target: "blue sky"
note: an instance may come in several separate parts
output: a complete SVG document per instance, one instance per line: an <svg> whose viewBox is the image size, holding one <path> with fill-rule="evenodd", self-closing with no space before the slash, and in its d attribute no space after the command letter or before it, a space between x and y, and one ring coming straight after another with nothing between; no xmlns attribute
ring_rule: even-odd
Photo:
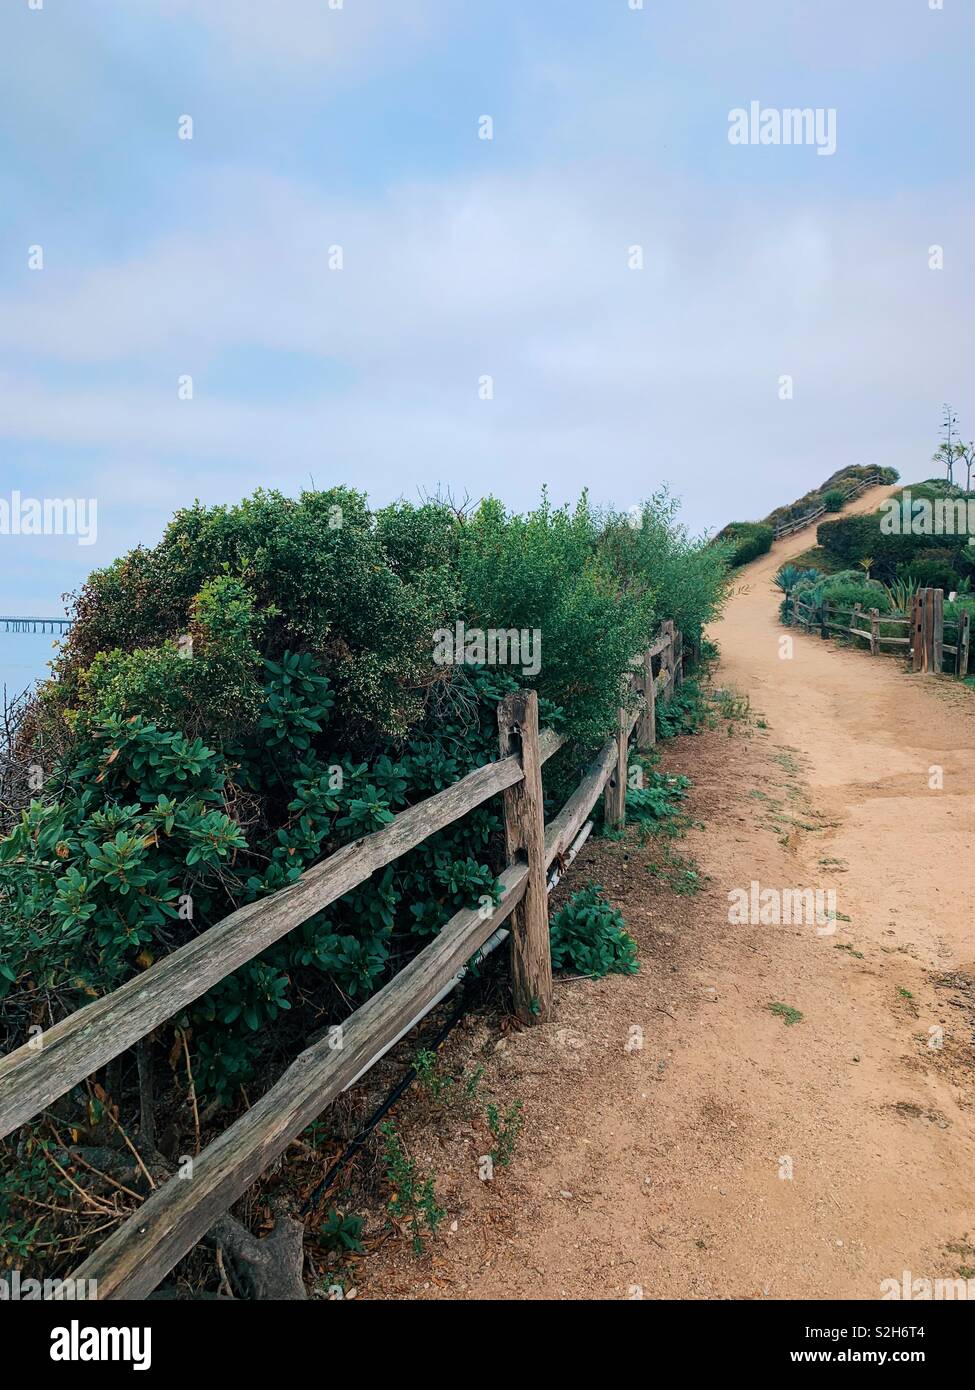
<svg viewBox="0 0 975 1390"><path fill-rule="evenodd" d="M0 536L0 613L60 613L60 594L134 543L154 543L172 511L191 500L233 501L258 486L359 485L378 503L442 486L530 507L545 483L559 502L588 486L596 500L625 507L669 481L694 531L765 513L849 462L894 465L908 478L926 475L944 398L975 435L970 77L975 21L971 0L786 0L645 0L642 10L618 0L396 0L185 0L4 0L0 24L0 495L97 498L98 542L80 547L72 536ZM837 153L827 158L808 147L734 147L727 141L729 111L758 99L765 107L836 108ZM0 678L16 688L38 673L50 640L0 636ZM644 270L627 268L628 247L644 247ZM944 246L944 270L929 270L929 246ZM44 270L28 269L28 247L43 246ZM478 399L478 378L494 377L494 400ZM193 400L178 400L178 379L193 376ZM794 399L779 399L779 376L794 377ZM493 117L494 140L478 139L480 116ZM343 247L344 269L328 270L331 245ZM193 117L193 140L177 138L181 116Z"/></svg>

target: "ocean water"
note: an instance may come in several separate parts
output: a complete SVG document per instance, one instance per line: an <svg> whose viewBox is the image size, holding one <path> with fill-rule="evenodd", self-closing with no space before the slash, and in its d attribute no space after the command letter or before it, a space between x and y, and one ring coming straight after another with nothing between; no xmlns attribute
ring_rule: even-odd
<svg viewBox="0 0 975 1390"><path fill-rule="evenodd" d="M0 626L0 690L5 686L9 697L14 696L48 674L46 663L53 658L56 639L52 634L14 633L4 632Z"/></svg>

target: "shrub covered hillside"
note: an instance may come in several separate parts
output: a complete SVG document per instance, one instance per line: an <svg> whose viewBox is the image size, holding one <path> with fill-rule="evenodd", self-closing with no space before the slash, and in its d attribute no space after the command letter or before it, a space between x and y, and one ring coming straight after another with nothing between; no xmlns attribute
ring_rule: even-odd
<svg viewBox="0 0 975 1390"><path fill-rule="evenodd" d="M971 586L975 573L975 547L969 546L970 534L966 521L970 502L975 513L975 494L940 479L930 479L900 488L883 507L873 514L863 514L821 523L817 530L817 543L836 563L849 567L860 565L881 581L914 578L919 584L951 590ZM903 512L892 526L889 513L895 503ZM965 524L954 526L954 508L958 507ZM936 508L947 509L947 526L942 524Z"/></svg>
<svg viewBox="0 0 975 1390"><path fill-rule="evenodd" d="M865 465L851 465L834 472L825 482L792 503L775 509L761 521L728 523L718 534L717 540L732 542L730 562L734 567L747 563L770 550L774 540L776 526L801 519L822 505L829 512L840 512L848 499L852 487L867 478L877 476L881 483L894 483L898 476L896 470Z"/></svg>
<svg viewBox="0 0 975 1390"><path fill-rule="evenodd" d="M363 495L337 488L290 498L263 491L237 506L181 510L153 549L138 548L89 578L76 598L76 620L55 668L21 727L18 759L43 766L44 786L7 824L0 848L0 1044L5 1050L123 981L234 909L289 884L312 864L497 755L497 702L520 684L538 688L544 722L568 731L571 741L546 768L546 795L561 802L589 751L611 730L630 656L648 645L662 617L674 617L691 636L718 609L725 588L725 550L688 539L665 496L649 502L638 518L595 512L584 498L575 509L512 515L491 499L466 516L438 503L370 510ZM298 929L207 994L153 1040L161 1062L186 1039L196 1090L209 1100L238 1103L241 1084L286 1062L322 1022L341 1022L457 910L497 894L500 810L492 802L443 832ZM513 665L446 660L441 649L460 621L466 630L524 629L529 636Z"/></svg>

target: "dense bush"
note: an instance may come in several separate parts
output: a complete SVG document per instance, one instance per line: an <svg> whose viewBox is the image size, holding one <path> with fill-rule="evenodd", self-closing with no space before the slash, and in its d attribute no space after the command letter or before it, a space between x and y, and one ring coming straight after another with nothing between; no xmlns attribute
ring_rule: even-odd
<svg viewBox="0 0 975 1390"><path fill-rule="evenodd" d="M604 512L601 517L599 550L620 593L628 597L651 598L657 615L672 619L687 639L699 639L702 629L718 612L725 593L727 571L734 545L727 543L714 543L691 537L677 519L678 502L665 490L628 514Z"/></svg>
<svg viewBox="0 0 975 1390"><path fill-rule="evenodd" d="M509 515L495 499L483 504L460 530L459 571L463 606L469 622L484 628L537 630L541 636L541 668L536 680L527 681L565 710L567 731L586 742L597 742L611 727L620 703L620 682L633 654L649 646L660 619L653 574L642 586L623 586L600 543L601 521L584 498L573 511L552 509L546 501L529 516ZM710 596L713 611L724 577L716 572ZM680 542L671 536L671 550Z"/></svg>
<svg viewBox="0 0 975 1390"><path fill-rule="evenodd" d="M770 550L774 540L774 527L766 523L754 522L732 522L718 534L717 540L731 542L729 562L732 566L737 567L749 562Z"/></svg>
<svg viewBox="0 0 975 1390"><path fill-rule="evenodd" d="M942 548L932 548L923 552L921 556L910 563L898 566L897 574L900 579L910 577L918 587L928 587L941 588L947 593L958 588L967 568L964 564L964 557L961 552Z"/></svg>
<svg viewBox="0 0 975 1390"><path fill-rule="evenodd" d="M621 912L607 901L600 885L591 883L572 896L551 921L550 934L553 970L571 970L581 974L603 976L609 973L636 973L639 968L634 940L627 933Z"/></svg>
<svg viewBox="0 0 975 1390"><path fill-rule="evenodd" d="M827 512L835 513L841 511L847 495L842 489L836 488L832 488L823 493L822 502Z"/></svg>
<svg viewBox="0 0 975 1390"><path fill-rule="evenodd" d="M868 578L862 570L848 570L829 575L814 576L808 573L794 584L791 592L802 597L804 601L816 604L825 599L831 603L851 607L858 602L865 608L877 607L880 612L887 612L890 608L890 598L884 584Z"/></svg>
<svg viewBox="0 0 975 1390"><path fill-rule="evenodd" d="M635 530L596 513L584 498L573 511L542 505L528 516L514 516L490 499L467 517L438 502L370 511L360 493L334 489L293 499L263 491L235 507L193 507L176 514L156 548L140 548L90 577L77 597L75 625L31 714L29 740L47 748L45 787L0 841L0 1029L5 1049L22 1043L32 1022L59 1018L136 973L238 907L288 885L312 864L497 755L497 703L509 690L531 684L539 691L542 721L570 733L572 742L545 768L550 806L614 723L631 655L646 647L663 616L699 626L718 609L725 585L724 551L687 540L667 500L648 503ZM261 1068L279 1066L323 1019L341 1021L456 911L497 897L499 807L489 803L435 836L235 972L173 1021L191 1044L193 1076L200 1092L227 1100ZM539 670L437 663L436 634L461 620L469 628L537 629L542 634Z"/></svg>
<svg viewBox="0 0 975 1390"><path fill-rule="evenodd" d="M871 574L889 580L909 567L913 572L921 562L936 558L943 573L949 569L956 579L975 571L975 561L967 532L952 535L888 533L882 526L887 510L879 510L872 514L848 516L819 524L816 541L839 563L850 567L868 558L872 561ZM966 495L940 480L930 480L907 487L891 495L898 501L908 491L913 501L942 501L948 498L962 499ZM929 551L938 552L936 557L928 556Z"/></svg>

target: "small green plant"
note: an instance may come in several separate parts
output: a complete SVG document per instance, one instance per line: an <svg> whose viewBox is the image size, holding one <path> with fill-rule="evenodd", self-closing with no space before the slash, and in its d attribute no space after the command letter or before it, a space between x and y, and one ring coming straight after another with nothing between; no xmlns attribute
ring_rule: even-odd
<svg viewBox="0 0 975 1390"><path fill-rule="evenodd" d="M495 1166L508 1167L512 1159L518 1135L523 1125L522 1100L516 1100L506 1111L503 1118L495 1104L488 1104L486 1111L488 1125L495 1142L495 1147L491 1152L490 1156Z"/></svg>
<svg viewBox="0 0 975 1390"><path fill-rule="evenodd" d="M363 1253L364 1248L361 1242L361 1237L364 1225L364 1218L354 1214L344 1214L332 1207L320 1228L320 1239L323 1246L330 1251Z"/></svg>
<svg viewBox="0 0 975 1390"><path fill-rule="evenodd" d="M846 951L852 956L857 959L864 959L864 953L857 951L850 943L835 943L834 949Z"/></svg>
<svg viewBox="0 0 975 1390"><path fill-rule="evenodd" d="M898 995L907 1000L913 1000L914 996L912 992L903 987L898 987Z"/></svg>
<svg viewBox="0 0 975 1390"><path fill-rule="evenodd" d="M693 679L688 679L675 689L667 701L659 701L656 706L656 728L658 738L662 740L685 734L694 734L707 722L708 706L698 682Z"/></svg>
<svg viewBox="0 0 975 1390"><path fill-rule="evenodd" d="M779 1002L773 1002L768 1005L770 1012L782 1018L787 1027L793 1026L803 1019L803 1014L792 1006Z"/></svg>
<svg viewBox="0 0 975 1390"><path fill-rule="evenodd" d="M621 912L607 901L600 885L589 883L571 897L550 923L550 935L553 970L573 970L581 974L603 976L609 973L635 973L639 970L635 943L625 930L625 923Z"/></svg>
<svg viewBox="0 0 975 1390"><path fill-rule="evenodd" d="M33 1265L37 1262L36 1250L49 1242L54 1230L50 1214L64 1208L71 1199L71 1189L47 1158L48 1140L38 1140L30 1129L23 1132L24 1156L15 1166L5 1144L0 1143L0 1226L4 1237L0 1249L0 1268Z"/></svg>
<svg viewBox="0 0 975 1390"><path fill-rule="evenodd" d="M737 721L747 723L751 715L750 702L749 697L732 690L723 690L718 706L721 716L731 722Z"/></svg>
<svg viewBox="0 0 975 1390"><path fill-rule="evenodd" d="M669 775L653 770L642 772L643 785L629 788L626 795L626 817L642 825L656 825L677 816L689 782L686 777Z"/></svg>
<svg viewBox="0 0 975 1390"><path fill-rule="evenodd" d="M433 1236L447 1212L436 1204L433 1177L429 1175L421 1179L414 1161L406 1155L402 1142L391 1122L386 1121L379 1129L385 1140L383 1153L387 1179L392 1190L386 1209L397 1223L407 1223L412 1239L412 1248L416 1255L422 1254L424 1233Z"/></svg>
<svg viewBox="0 0 975 1390"><path fill-rule="evenodd" d="M477 1066L467 1075L452 1076L443 1069L439 1054L429 1049L421 1049L415 1054L412 1064L420 1087L431 1101L448 1105L455 1105L468 1112L476 1099L484 1070L483 1066Z"/></svg>
<svg viewBox="0 0 975 1390"><path fill-rule="evenodd" d="M454 1079L442 1071L437 1053L427 1049L421 1049L414 1055L413 1064L419 1085L432 1100L440 1100L454 1087Z"/></svg>
<svg viewBox="0 0 975 1390"><path fill-rule="evenodd" d="M647 866L647 872L662 881L676 893L682 896L690 896L700 891L703 885L703 880L697 861L666 848L664 854L662 863L652 863Z"/></svg>

